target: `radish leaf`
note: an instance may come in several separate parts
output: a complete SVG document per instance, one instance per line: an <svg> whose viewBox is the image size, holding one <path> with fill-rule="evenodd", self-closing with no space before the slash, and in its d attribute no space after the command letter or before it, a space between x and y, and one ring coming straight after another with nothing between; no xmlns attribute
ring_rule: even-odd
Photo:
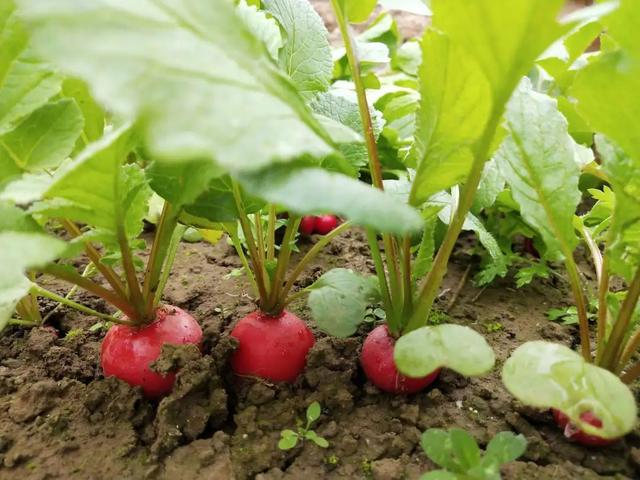
<svg viewBox="0 0 640 480"><path fill-rule="evenodd" d="M493 368L495 361L494 352L483 337L471 328L452 324L444 324L435 326L427 326L412 331L402 336L396 343L394 353L394 359L400 372L411 377L424 377L439 368L446 367L466 376L478 376L486 374Z"/></svg>
<svg viewBox="0 0 640 480"><path fill-rule="evenodd" d="M30 28L34 48L68 73L86 80L97 100L115 114L127 120L138 120L145 142L154 158L173 160L209 159L233 171L255 170L276 161L285 162L304 153L321 156L332 152L325 134L291 83L267 59L266 51L237 15L233 3L226 0L96 0L89 3L83 0L64 0L43 3L39 0L18 0L19 12Z"/></svg>
<svg viewBox="0 0 640 480"><path fill-rule="evenodd" d="M607 370L586 362L580 355L566 346L542 341L532 341L518 347L505 363L502 373L503 382L511 394L527 405L539 408L551 408L559 410L570 418L572 423L585 432L605 438L617 438L623 436L634 428L636 421L636 407L633 395L617 376ZM590 412L602 421L602 428L595 427L579 418L584 412Z"/></svg>

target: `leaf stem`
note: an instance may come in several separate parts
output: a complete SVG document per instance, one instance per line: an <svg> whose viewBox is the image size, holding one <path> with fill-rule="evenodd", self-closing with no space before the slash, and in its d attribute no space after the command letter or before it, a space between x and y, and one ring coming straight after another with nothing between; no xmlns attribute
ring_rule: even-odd
<svg viewBox="0 0 640 480"><path fill-rule="evenodd" d="M268 208L268 215L267 238L267 260L274 260L275 256L275 227L277 218L275 205L270 204Z"/></svg>
<svg viewBox="0 0 640 480"><path fill-rule="evenodd" d="M86 265L86 266L81 275L84 277L89 277L95 270L95 266L92 261ZM43 324L60 308L62 304L60 302L56 307L49 312L43 319L41 323ZM66 293L65 298L70 299L75 293L79 287L77 285L73 285L71 289Z"/></svg>
<svg viewBox="0 0 640 480"><path fill-rule="evenodd" d="M255 277L248 260L245 254L239 237L236 230L226 229L227 232L242 263L244 268L245 269L253 290L255 298L260 298L260 291Z"/></svg>
<svg viewBox="0 0 640 480"><path fill-rule="evenodd" d="M397 335L399 332L399 320L393 313L393 309L384 265L381 254L379 249L377 237L375 232L367 228L366 234L367 232L368 243L374 263L381 295L384 307L387 314L387 326L393 335Z"/></svg>
<svg viewBox="0 0 640 480"><path fill-rule="evenodd" d="M42 325L39 323L28 320L25 320L16 318L12 318L8 320L8 325L22 326L25 327L36 327Z"/></svg>
<svg viewBox="0 0 640 480"><path fill-rule="evenodd" d="M626 296L620 309L618 317L613 327L603 355L602 366L614 372L622 354L623 342L629 325L632 319L634 310L640 296L640 268L638 268L630 285Z"/></svg>
<svg viewBox="0 0 640 480"><path fill-rule="evenodd" d="M295 268L289 276L285 283L280 295L280 302L284 301L298 278L301 274L329 242L352 226L349 222L344 222L332 231L321 238L305 255L297 264ZM277 305L276 310L279 308L283 308L283 305Z"/></svg>
<svg viewBox="0 0 640 480"><path fill-rule="evenodd" d="M621 380L626 384L630 384L640 376L640 361L635 363L620 376Z"/></svg>
<svg viewBox="0 0 640 480"><path fill-rule="evenodd" d="M413 308L413 290L412 271L411 267L412 263L411 244L411 239L410 235L406 235L403 239L403 251L402 255L403 265L402 271L403 285L403 295L404 303L403 307L402 318L410 318Z"/></svg>
<svg viewBox="0 0 640 480"><path fill-rule="evenodd" d="M278 309L282 303L282 294L284 286L284 278L288 268L292 247L293 240L298 229L301 217L291 215L288 219L283 239L278 257L276 270L271 283L271 292L267 304L262 307L265 313L276 315L280 313Z"/></svg>
<svg viewBox="0 0 640 480"><path fill-rule="evenodd" d="M153 290L152 304L148 314L150 316L155 316L155 311L160 302L167 283L170 276L180 242L183 235L187 228L185 225L176 225L173 231L165 254L166 258L165 262L156 286Z"/></svg>
<svg viewBox="0 0 640 480"><path fill-rule="evenodd" d="M106 265L101 262L101 255L95 247L89 242L84 242L86 254L94 265L107 281L116 293L124 299L128 298L126 289L120 277L110 266ZM83 234L76 224L66 219L61 219L61 223L71 236L75 238L79 237Z"/></svg>
<svg viewBox="0 0 640 480"><path fill-rule="evenodd" d="M579 323L579 331L582 356L588 362L592 362L592 357L590 343L588 316L584 293L581 286L579 271L573 257L572 252L564 252L565 258L565 265L567 272L570 285L576 306Z"/></svg>
<svg viewBox="0 0 640 480"><path fill-rule="evenodd" d="M131 322L122 321L110 315L102 313L78 303L65 297L63 297L41 287L34 283L31 287L30 291L36 295L47 298L89 315L95 316L104 320L116 323L124 323L128 325L132 325Z"/></svg>
<svg viewBox="0 0 640 480"><path fill-rule="evenodd" d="M264 268L260 261L260 257L258 253L256 244L248 217L245 211L238 183L231 179L232 190L238 213L239 221L244 234L254 272L261 305L269 298L267 281L263 273Z"/></svg>

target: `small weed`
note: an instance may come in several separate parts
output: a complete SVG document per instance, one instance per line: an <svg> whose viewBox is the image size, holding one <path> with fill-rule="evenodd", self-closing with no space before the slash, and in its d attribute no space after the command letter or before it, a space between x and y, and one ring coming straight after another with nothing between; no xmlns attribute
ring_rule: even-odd
<svg viewBox="0 0 640 480"><path fill-rule="evenodd" d="M318 446L322 448L326 448L329 446L329 442L324 438L318 435L315 431L311 429L312 424L315 423L321 414L321 407L318 402L314 402L307 407L306 416L306 425L303 427L299 426L297 431L286 429L281 432L281 437L278 443L278 448L282 450L289 450L295 447L300 442L304 442L304 440L310 440Z"/></svg>

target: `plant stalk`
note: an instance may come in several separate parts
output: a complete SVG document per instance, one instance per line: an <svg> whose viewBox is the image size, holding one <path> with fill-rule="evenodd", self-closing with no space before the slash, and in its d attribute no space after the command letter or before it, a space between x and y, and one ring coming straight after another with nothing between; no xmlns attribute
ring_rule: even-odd
<svg viewBox="0 0 640 480"><path fill-rule="evenodd" d="M626 384L630 384L640 376L640 361L635 363L620 376L621 380Z"/></svg>
<svg viewBox="0 0 640 480"><path fill-rule="evenodd" d="M390 293L383 261L379 248L376 233L369 229L366 230L367 236L372 258L374 263L381 295L384 307L387 314L387 325L392 334L396 335L399 334L399 319L397 319L393 313L393 307L391 301Z"/></svg>
<svg viewBox="0 0 640 480"><path fill-rule="evenodd" d="M245 254L239 237L236 231L227 230L227 232L230 237L236 251L242 263L251 284L255 298L259 298L261 294L255 277L248 260Z"/></svg>
<svg viewBox="0 0 640 480"><path fill-rule="evenodd" d="M186 226L181 225L177 225L173 230L168 247L166 251L166 259L155 289L153 289L152 304L151 308L147 313L154 318L156 309L160 302L167 283L170 276L180 242L183 235L187 228Z"/></svg>
<svg viewBox="0 0 640 480"><path fill-rule="evenodd" d="M276 208L274 204L270 204L268 208L268 215L267 238L267 260L275 260L275 228L277 219Z"/></svg>
<svg viewBox="0 0 640 480"><path fill-rule="evenodd" d="M580 340L582 356L586 361L591 362L592 358L590 343L588 317L584 293L581 287L580 276L578 269L571 252L565 252L565 263L573 296L576 303L579 325Z"/></svg>
<svg viewBox="0 0 640 480"><path fill-rule="evenodd" d="M282 302L282 293L284 286L284 278L288 268L292 247L292 243L299 226L300 221L300 217L290 216L288 220L278 258L276 269L271 285L271 292L267 304L262 307L265 313L274 315L279 314L278 307Z"/></svg>
<svg viewBox="0 0 640 480"><path fill-rule="evenodd" d="M110 315L102 313L78 303L65 297L55 294L55 293L45 289L34 283L29 291L36 295L50 299L86 314L94 316L110 322L119 323L123 323L127 325L132 325L132 322L122 321Z"/></svg>

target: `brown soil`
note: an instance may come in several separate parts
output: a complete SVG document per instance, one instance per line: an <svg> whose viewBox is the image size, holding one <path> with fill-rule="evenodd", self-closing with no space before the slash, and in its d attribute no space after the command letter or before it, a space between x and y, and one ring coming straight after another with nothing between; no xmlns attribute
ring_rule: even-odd
<svg viewBox="0 0 640 480"><path fill-rule="evenodd" d="M468 380L446 371L430 390L406 398L383 394L366 382L357 360L362 338L371 326L363 327L359 335L341 341L316 332L318 340L309 356L307 369L295 385L276 385L230 376L227 361L234 345L227 335L234 322L255 308L244 280L228 276L240 263L224 241L214 247L204 244L182 244L165 301L190 311L201 323L205 334L204 356L187 348L167 348L158 368L181 367L173 394L156 404L145 400L138 390L112 378L103 379L99 366L99 345L103 332L89 333L86 329L97 320L64 310L53 316L51 324L61 332L58 338L50 328L10 329L0 338L0 479L70 479L145 478L154 479L255 478L265 480L310 478L327 479L415 479L432 467L418 445L421 432L430 427L461 427L471 432L483 445L498 431L511 430L525 434L530 444L523 459L504 468L505 479L553 479L640 478L640 431L611 447L595 451L566 442L548 414L521 407L507 394L499 380L499 367L517 345L533 338L575 343L576 331L546 321L545 310L568 302L568 291L552 283L537 282L521 291L513 290L511 280L504 280L482 291L466 284L450 314L452 321L469 325L486 335L499 357L497 370L487 378ZM306 286L325 269L345 265L363 272L373 271L362 233L353 230L335 241L299 283ZM307 442L286 453L276 448L281 429L294 427L308 404L317 399L324 410L315 430L331 442L326 450ZM468 261L463 244L451 264L440 302L446 305ZM487 325L498 321L504 329L487 334ZM292 309L308 319L303 303ZM80 327L83 332L65 339L65 333Z"/></svg>

